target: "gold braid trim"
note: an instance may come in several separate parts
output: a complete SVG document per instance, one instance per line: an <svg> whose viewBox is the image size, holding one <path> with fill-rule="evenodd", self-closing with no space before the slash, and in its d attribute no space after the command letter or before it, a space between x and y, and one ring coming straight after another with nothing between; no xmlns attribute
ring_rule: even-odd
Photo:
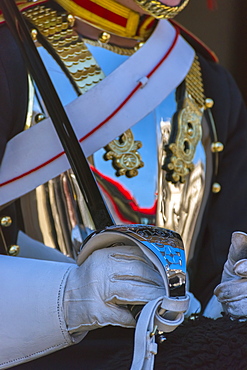
<svg viewBox="0 0 247 370"><path fill-rule="evenodd" d="M98 7L98 13L94 8L94 12L87 9L86 4L81 1L80 5L73 1L63 0L56 0L56 2L62 6L65 10L80 18L85 22L101 30L123 37L135 39L142 41L146 39L152 32L150 25L154 20L153 16L148 16L146 20L142 23L139 13L132 10L114 0L90 0L90 3L95 4L95 7ZM120 17L126 21L126 24L122 23L117 23L117 19L113 17L107 18L104 13L104 11Z"/></svg>
<svg viewBox="0 0 247 370"><path fill-rule="evenodd" d="M91 0L92 3L94 3L102 8L107 10L126 19L127 23L125 27L114 22L104 18L103 13L102 16L93 13L93 12L83 8L82 4L79 5L72 1L64 0L56 0L56 2L62 6L65 10L93 25L96 27L123 37L135 37L138 27L140 18L139 14L113 0Z"/></svg>

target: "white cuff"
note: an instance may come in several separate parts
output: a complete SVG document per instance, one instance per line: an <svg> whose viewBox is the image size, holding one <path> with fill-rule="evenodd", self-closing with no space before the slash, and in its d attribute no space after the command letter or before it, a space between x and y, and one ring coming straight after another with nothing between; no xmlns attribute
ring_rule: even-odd
<svg viewBox="0 0 247 370"><path fill-rule="evenodd" d="M6 256L0 255L0 331L1 335L0 354L0 369L5 369L34 359L63 348L73 343L73 339L68 334L63 312L63 298L64 288L68 274L71 268L77 268L72 264L37 260Z"/></svg>
<svg viewBox="0 0 247 370"><path fill-rule="evenodd" d="M199 314L201 311L201 305L199 301L195 297L192 293L187 291L186 293L190 298L189 308L187 310L184 315L187 318L194 314Z"/></svg>
<svg viewBox="0 0 247 370"><path fill-rule="evenodd" d="M203 313L203 316L210 318L215 319L222 317L223 308L221 303L218 301L216 296L214 295L213 295L207 305Z"/></svg>

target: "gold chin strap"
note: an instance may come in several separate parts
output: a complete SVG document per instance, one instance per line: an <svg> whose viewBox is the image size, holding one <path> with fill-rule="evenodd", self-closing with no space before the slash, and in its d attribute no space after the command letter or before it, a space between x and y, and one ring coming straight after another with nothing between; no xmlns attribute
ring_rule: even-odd
<svg viewBox="0 0 247 370"><path fill-rule="evenodd" d="M181 1L179 6L168 6L164 4L159 1L153 0L134 0L139 6L152 16L158 19L162 19L173 18L185 8L189 2L189 0L185 0Z"/></svg>

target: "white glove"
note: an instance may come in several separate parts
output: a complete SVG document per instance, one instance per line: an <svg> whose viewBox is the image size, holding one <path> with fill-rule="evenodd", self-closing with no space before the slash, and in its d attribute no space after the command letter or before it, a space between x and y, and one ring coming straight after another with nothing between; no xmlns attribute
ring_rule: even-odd
<svg viewBox="0 0 247 370"><path fill-rule="evenodd" d="M222 275L222 279L220 284L216 287L214 293L217 297L218 301L223 304L222 305L225 312L234 318L247 317L247 234L240 232L236 232L232 234L232 239L227 261L226 261Z"/></svg>
<svg viewBox="0 0 247 370"><path fill-rule="evenodd" d="M84 331L91 330L108 325L114 325L126 327L135 327L135 320L126 305L143 304L166 294L161 276L141 250L137 247L123 245L100 249L95 251L85 260L81 266L75 268L71 271L65 288L64 303L65 318L70 334L77 335Z"/></svg>

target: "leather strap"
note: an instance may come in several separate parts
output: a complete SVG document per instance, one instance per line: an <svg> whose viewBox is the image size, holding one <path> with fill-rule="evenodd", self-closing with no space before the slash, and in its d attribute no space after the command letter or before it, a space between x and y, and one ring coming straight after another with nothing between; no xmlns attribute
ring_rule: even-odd
<svg viewBox="0 0 247 370"><path fill-rule="evenodd" d="M160 307L162 303L162 297L161 297L146 304L142 310L138 319L137 324L135 331L134 349L133 362L132 360L131 370L146 370L153 369L155 356L157 353L157 344L155 341L155 332L158 330L164 332L171 332L179 325L184 321L184 317L182 312L177 313L173 320L164 319L160 316L158 312Z"/></svg>
<svg viewBox="0 0 247 370"><path fill-rule="evenodd" d="M113 139L121 134L152 111L181 83L189 71L194 58L194 51L187 42L180 37L176 38L176 32L168 21L160 21L156 30L141 49L140 49L101 82L85 94L78 98L66 107L67 113L87 157L107 144ZM3 204L28 192L45 182L65 171L70 167L62 147L49 118L27 130L21 133L8 142L0 170L0 204ZM143 77L148 76L146 84L142 84Z"/></svg>

